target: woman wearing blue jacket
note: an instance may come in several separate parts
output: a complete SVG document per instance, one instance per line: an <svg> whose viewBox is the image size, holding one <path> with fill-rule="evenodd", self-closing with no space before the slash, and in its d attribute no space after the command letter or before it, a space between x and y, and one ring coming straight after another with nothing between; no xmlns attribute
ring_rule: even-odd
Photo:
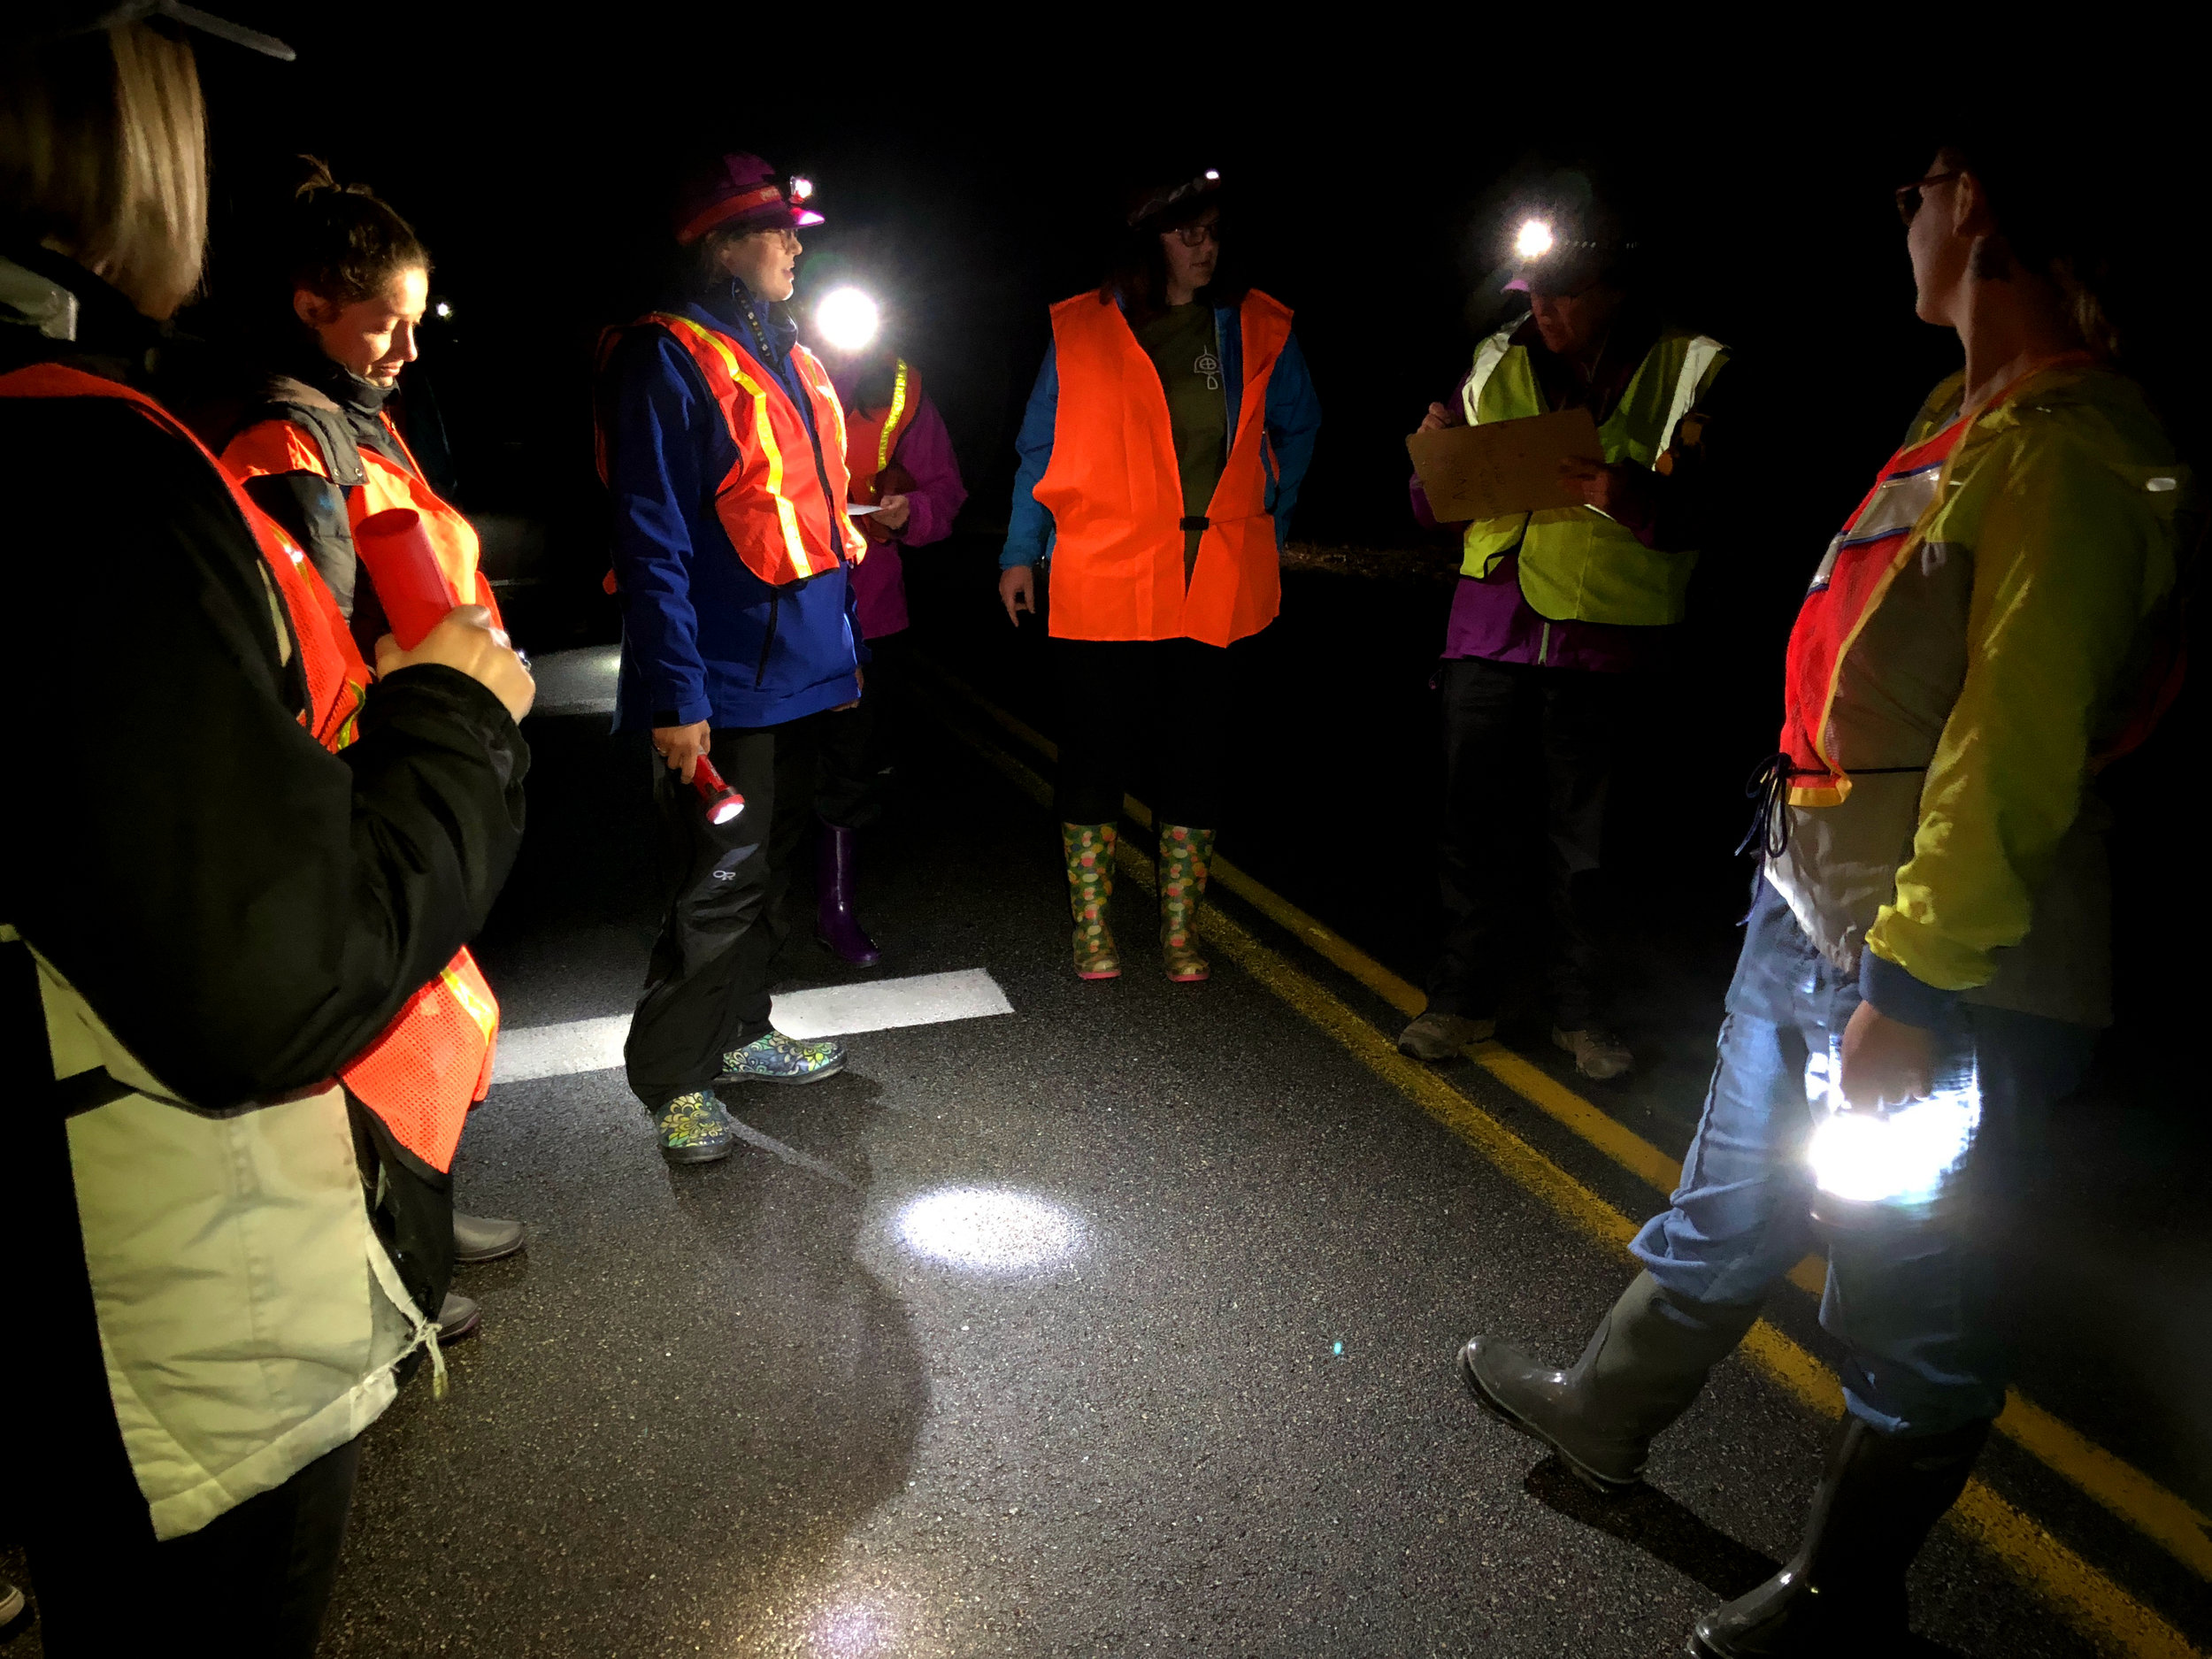
<svg viewBox="0 0 2212 1659"><path fill-rule="evenodd" d="M810 814L816 718L857 702L864 651L847 571L866 547L847 519L842 410L829 378L779 308L793 291L799 229L823 220L801 204L812 187L778 176L756 156L726 155L692 179L678 201L673 228L690 270L683 301L606 336L597 396L602 469L611 499L614 572L625 617L616 730L649 733L659 757L655 790L673 886L625 1049L630 1085L653 1117L671 1163L711 1162L734 1149L734 1126L711 1089L739 1081L812 1082L843 1067L841 1044L791 1040L770 1025L769 964L787 931L781 908L792 856ZM710 823L692 783L702 759L746 799L746 810L725 824Z"/></svg>

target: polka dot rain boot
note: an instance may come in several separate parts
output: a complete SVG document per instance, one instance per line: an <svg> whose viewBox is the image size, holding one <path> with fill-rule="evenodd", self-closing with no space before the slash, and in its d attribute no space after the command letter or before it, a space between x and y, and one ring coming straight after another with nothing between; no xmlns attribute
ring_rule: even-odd
<svg viewBox="0 0 2212 1659"><path fill-rule="evenodd" d="M1107 907L1111 892L1117 828L1116 825L1062 825L1062 834L1073 921L1072 961L1078 976L1087 980L1114 979L1120 974L1118 955L1108 922Z"/></svg>
<svg viewBox="0 0 2212 1659"><path fill-rule="evenodd" d="M1196 949L1196 923L1216 837L1213 830L1164 824L1159 830L1158 872L1163 956L1167 976L1172 982L1193 983L1207 979L1210 967Z"/></svg>

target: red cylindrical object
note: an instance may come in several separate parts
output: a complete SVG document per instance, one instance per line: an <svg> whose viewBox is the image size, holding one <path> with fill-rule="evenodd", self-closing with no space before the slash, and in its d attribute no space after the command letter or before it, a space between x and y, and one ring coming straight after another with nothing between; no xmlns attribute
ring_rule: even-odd
<svg viewBox="0 0 2212 1659"><path fill-rule="evenodd" d="M703 754L695 763L693 787L705 803L710 822L718 825L728 821L745 810L745 798L727 784Z"/></svg>
<svg viewBox="0 0 2212 1659"><path fill-rule="evenodd" d="M444 574L418 511L396 507L371 515L354 528L354 541L360 562L365 566L398 645L411 650L460 602Z"/></svg>

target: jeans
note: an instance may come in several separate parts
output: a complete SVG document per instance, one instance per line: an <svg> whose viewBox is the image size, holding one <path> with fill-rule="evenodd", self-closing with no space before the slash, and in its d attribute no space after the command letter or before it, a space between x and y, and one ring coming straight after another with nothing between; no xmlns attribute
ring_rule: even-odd
<svg viewBox="0 0 2212 1659"><path fill-rule="evenodd" d="M1595 1017L1598 952L1586 919L1593 880L1600 867L1607 793L1626 679L1617 674L1463 658L1445 661L1440 672L1446 766L1445 825L1440 849L1440 881L1446 926L1443 949L1427 983L1429 1009L1475 1019L1495 1016L1509 967L1524 956L1512 921L1531 888L1540 890L1545 923L1544 964L1551 1018L1561 1029L1582 1029Z"/></svg>
<svg viewBox="0 0 2212 1659"><path fill-rule="evenodd" d="M1809 1248L1827 1244L1828 1272L1820 1322L1846 1350L1842 1373L1847 1409L1885 1433L1936 1434L2001 1412L2011 1363L1994 1317L1996 1260L2022 1213L2021 1195L2034 1179L2049 1109L2080 1083L2093 1055L2096 1033L2065 1022L1962 1003L1955 1027L1938 1033L1939 1064L1971 1061L1980 1094L1981 1123L1944 1203L1925 1217L1900 1217L1884 1225L1822 1228L1811 1217L1815 1189L1806 1155L1816 1116L1806 1087L1809 1057L1830 1054L1859 1001L1856 977L1839 970L1813 947L1780 896L1763 880L1725 1006L1715 1071L1671 1209L1646 1223L1630 1249L1669 1292L1694 1301L1738 1305L1762 1301Z"/></svg>
<svg viewBox="0 0 2212 1659"><path fill-rule="evenodd" d="M710 1087L723 1069L723 1056L770 1030L770 966L788 930L783 909L794 856L810 818L820 723L836 716L822 713L773 728L715 728L707 758L746 802L746 810L723 826L710 824L701 797L653 752L654 788L669 900L624 1048L629 1087L650 1110L681 1094Z"/></svg>

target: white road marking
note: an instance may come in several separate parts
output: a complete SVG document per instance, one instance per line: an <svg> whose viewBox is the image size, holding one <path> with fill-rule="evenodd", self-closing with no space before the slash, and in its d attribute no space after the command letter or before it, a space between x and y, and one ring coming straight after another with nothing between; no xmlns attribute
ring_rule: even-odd
<svg viewBox="0 0 2212 1659"><path fill-rule="evenodd" d="M622 1067L623 1047L631 1021L627 1014L518 1030L503 1029L499 1034L493 1079L495 1086Z"/></svg>
<svg viewBox="0 0 2212 1659"><path fill-rule="evenodd" d="M775 996L772 1002L772 1018L777 1029L796 1039L838 1035L1011 1014L1013 1010L1003 992L986 970L979 969L834 986Z"/></svg>
<svg viewBox="0 0 2212 1659"><path fill-rule="evenodd" d="M846 1034L1010 1014L1013 1010L1002 988L984 969L969 970L830 987L773 996L771 1017L778 1029L797 1039ZM500 1033L493 1080L495 1086L579 1073L620 1069L630 1018L627 1014Z"/></svg>

